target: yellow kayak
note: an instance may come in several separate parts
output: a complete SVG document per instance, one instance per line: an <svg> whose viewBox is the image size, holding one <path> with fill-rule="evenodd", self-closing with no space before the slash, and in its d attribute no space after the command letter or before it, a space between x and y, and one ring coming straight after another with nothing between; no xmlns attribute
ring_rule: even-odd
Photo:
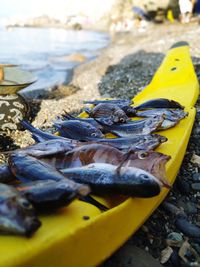
<svg viewBox="0 0 200 267"><path fill-rule="evenodd" d="M168 190L164 188L158 196L148 199L135 198L121 199L117 198L103 199L99 200L111 208L107 211L102 213L95 207L91 205L77 200L68 206L51 215L41 217L42 227L30 238L11 236L0 236L0 267L6 267L17 266L42 267L48 266L91 267L97 266L107 258L131 236L144 222L152 213L167 195ZM198 97L199 91L199 86L190 57L188 44L185 42L179 42L173 46L168 52L163 62L155 74L151 83L139 94L134 99L135 104L139 104L147 100L161 97L175 100L185 107L185 110L189 113L188 117L184 119L175 127L161 132L161 134L167 137L168 141L160 146L157 150L172 157L167 166L167 176L170 184L173 184L185 153L188 142L194 121L196 112L194 105Z"/></svg>

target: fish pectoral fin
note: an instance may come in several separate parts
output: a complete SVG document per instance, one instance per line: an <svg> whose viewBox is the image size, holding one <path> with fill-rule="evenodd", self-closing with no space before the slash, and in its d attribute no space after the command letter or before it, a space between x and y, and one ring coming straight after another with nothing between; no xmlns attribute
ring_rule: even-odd
<svg viewBox="0 0 200 267"><path fill-rule="evenodd" d="M117 167L116 170L115 169L117 175L120 175L120 171L125 162L129 159L130 155L134 153L134 151L130 148L128 152L124 154L123 158L121 162Z"/></svg>
<svg viewBox="0 0 200 267"><path fill-rule="evenodd" d="M93 196L88 195L86 196L80 196L79 199L80 200L84 202L88 203L95 206L96 207L101 211L104 212L109 210L109 208L104 205L92 197Z"/></svg>

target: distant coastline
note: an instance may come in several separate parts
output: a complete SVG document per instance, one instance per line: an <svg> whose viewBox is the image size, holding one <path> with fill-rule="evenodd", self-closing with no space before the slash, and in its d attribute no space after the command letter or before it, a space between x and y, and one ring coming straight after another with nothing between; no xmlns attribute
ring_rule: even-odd
<svg viewBox="0 0 200 267"><path fill-rule="evenodd" d="M24 19L13 19L9 21L5 24L6 29L23 27L26 28L60 28L76 30L83 30L81 29L88 30L99 30L106 31L107 27L101 23L94 23L86 16L82 15L70 16L66 17L66 21L61 21L58 19L51 17L47 15L43 15L34 18Z"/></svg>

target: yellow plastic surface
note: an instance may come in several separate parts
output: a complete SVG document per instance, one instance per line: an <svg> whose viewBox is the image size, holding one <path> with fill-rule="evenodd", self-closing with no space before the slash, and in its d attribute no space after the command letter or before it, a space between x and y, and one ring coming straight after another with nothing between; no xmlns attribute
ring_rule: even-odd
<svg viewBox="0 0 200 267"><path fill-rule="evenodd" d="M98 265L115 251L120 246L138 229L157 207L168 193L168 189L163 189L159 196L149 199L129 198L125 200L117 198L102 200L103 203L112 207L109 211L102 213L95 207L89 204L81 202L77 200L67 207L52 215L41 217L42 223L42 227L30 238L10 236L0 236L0 267L7 267L16 266L25 267L43 267L47 266L58 267L62 266L77 267L92 267ZM135 97L134 102L138 104L148 99L163 97L176 100L186 107L186 111L189 111L189 116L181 121L176 127L159 133L168 137L168 141L160 146L158 150L173 157L167 165L167 175L171 184L173 184L185 153L195 117L195 108L193 107L197 99L199 92L199 88L198 81L193 68L189 53L189 48L187 44L183 43L177 47L170 49L160 67L156 73L151 83L145 90ZM82 216L89 216L89 220L84 220Z"/></svg>

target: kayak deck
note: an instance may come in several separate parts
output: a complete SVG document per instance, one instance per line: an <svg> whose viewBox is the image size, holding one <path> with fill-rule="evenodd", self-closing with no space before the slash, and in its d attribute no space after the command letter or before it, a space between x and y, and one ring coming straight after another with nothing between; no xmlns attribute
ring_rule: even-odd
<svg viewBox="0 0 200 267"><path fill-rule="evenodd" d="M0 236L0 246L1 250L0 263L1 267L34 266L40 267L49 266L68 266L72 267L95 266L99 264L109 256L131 236L144 222L152 213L162 201L169 191L164 187L158 196L149 199L135 198L124 198L114 197L105 199L99 198L102 203L111 208L107 211L102 213L95 207L89 204L76 200L67 207L62 209L51 215L41 216L42 226L31 238L12 236ZM149 99L162 97L172 99L185 106L185 110L190 114L173 128L158 132L168 138L167 142L162 144L155 150L171 156L172 158L167 165L167 176L170 184L173 184L186 150L194 121L196 112L194 105L198 97L199 91L199 84L190 57L188 44L184 42L180 42L170 49L152 81L145 89L134 98L134 103L139 104Z"/></svg>

